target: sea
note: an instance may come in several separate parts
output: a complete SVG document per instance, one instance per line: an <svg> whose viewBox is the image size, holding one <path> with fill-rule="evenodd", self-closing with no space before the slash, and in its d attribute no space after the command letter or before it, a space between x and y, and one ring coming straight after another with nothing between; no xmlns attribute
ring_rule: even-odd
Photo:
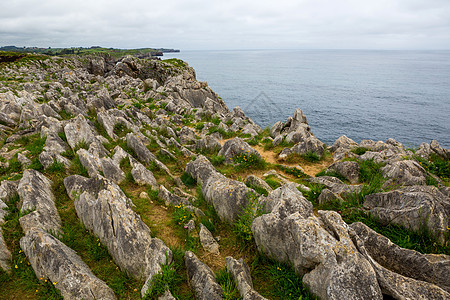
<svg viewBox="0 0 450 300"><path fill-rule="evenodd" d="M269 127L278 121L284 121L291 116L296 108L300 108L306 116L312 132L322 141L330 145L342 134L358 142L367 139L384 141L391 137L411 148L435 139L445 148L450 148L450 51L390 51L368 50L228 50L226 51L182 51L178 53L165 53L163 59L172 58L182 59L195 69L198 81L207 81L209 85L225 102L230 110L237 105L262 128Z"/></svg>

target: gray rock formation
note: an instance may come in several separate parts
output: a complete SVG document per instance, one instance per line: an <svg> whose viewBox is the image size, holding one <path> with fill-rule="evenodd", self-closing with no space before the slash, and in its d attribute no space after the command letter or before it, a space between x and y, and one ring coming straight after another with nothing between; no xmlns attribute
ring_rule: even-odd
<svg viewBox="0 0 450 300"><path fill-rule="evenodd" d="M108 287L105 283L93 275L88 267L75 252L50 234L40 229L32 228L20 241L20 245L28 259L38 279L44 277L52 282L57 289L61 291L61 295L66 299L117 299L112 289Z"/></svg>
<svg viewBox="0 0 450 300"><path fill-rule="evenodd" d="M329 176L321 176L319 177L315 177L307 179L307 181L314 183L322 184L332 192L340 196L344 196L356 193L360 191L361 190L361 186L357 185L348 185L344 184L341 180L335 177Z"/></svg>
<svg viewBox="0 0 450 300"><path fill-rule="evenodd" d="M344 202L344 200L338 195L334 193L330 190L326 188L324 189L323 189L318 198L319 205L320 204L324 204L328 202L332 202L336 201L340 202Z"/></svg>
<svg viewBox="0 0 450 300"><path fill-rule="evenodd" d="M330 211L318 211L319 217L314 216L311 203L289 186L283 186L273 191L268 198L273 200L267 201L266 208L269 213L256 218L252 223L251 228L259 251L281 262L292 264L298 274L304 274L303 281L311 291L322 299L382 299L382 294L377 282L376 274L369 262L358 252L348 233L348 227L342 220L338 213Z"/></svg>
<svg viewBox="0 0 450 300"><path fill-rule="evenodd" d="M144 294L153 275L161 270L160 265L170 263L172 256L171 250L159 239L151 237L149 228L131 208L131 202L116 184L98 175L90 179L77 175L66 177L64 182L68 195L75 200L74 204L78 216L86 228L98 237L103 245L107 247L108 251L118 266L133 277L143 280L147 280L142 292Z"/></svg>
<svg viewBox="0 0 450 300"><path fill-rule="evenodd" d="M379 234L362 223L358 222L349 225L356 233L363 242L368 254L378 263L387 269L404 276L418 280L428 282L436 285L450 293L450 256L446 255L426 254L422 254L416 251L402 248L394 244L387 238Z"/></svg>
<svg viewBox="0 0 450 300"><path fill-rule="evenodd" d="M162 185L159 186L158 196L160 199L164 201L165 205L169 206L170 205L174 206L179 205L183 205L187 206L191 204L187 198L181 197L174 194L170 192Z"/></svg>
<svg viewBox="0 0 450 300"><path fill-rule="evenodd" d="M204 197L208 202L212 203L217 212L218 216L224 221L231 223L235 221L247 205L252 194L256 196L256 192L248 188L244 183L230 179L217 172L210 162L204 156L200 156L194 161L189 162L186 166L186 172L202 184L202 193Z"/></svg>
<svg viewBox="0 0 450 300"><path fill-rule="evenodd" d="M234 281L238 287L239 293L244 300L263 300L267 298L262 297L259 293L254 290L249 268L242 258L237 260L232 257L226 257L227 268L231 272Z"/></svg>
<svg viewBox="0 0 450 300"><path fill-rule="evenodd" d="M224 157L225 157L225 162L228 163L233 163L233 161L234 157L242 153L248 156L253 155L254 155L260 159L261 159L261 155L246 142L242 139L237 137L232 139L225 142L218 154Z"/></svg>
<svg viewBox="0 0 450 300"><path fill-rule="evenodd" d="M64 130L69 145L73 150L79 143L84 142L88 144L88 145L96 141L96 136L97 134L89 124L83 115L78 115L77 117L69 121L69 123L65 125Z"/></svg>
<svg viewBox="0 0 450 300"><path fill-rule="evenodd" d="M125 174L120 168L119 164L116 164L112 159L108 157L103 157L105 158L101 158L100 163L101 161L101 170L102 170L105 177L106 178L112 181L117 184L120 184L125 178Z"/></svg>
<svg viewBox="0 0 450 300"><path fill-rule="evenodd" d="M358 250L371 264L377 275L377 280L384 295L387 295L395 299L449 299L450 294L436 285L406 277L389 270L382 266L369 255L361 239L353 231L349 231Z"/></svg>
<svg viewBox="0 0 450 300"><path fill-rule="evenodd" d="M382 168L383 176L389 179L392 184L403 185L426 185L426 175L427 173L424 168L419 165L416 161L410 160L404 160L391 163Z"/></svg>
<svg viewBox="0 0 450 300"><path fill-rule="evenodd" d="M219 249L219 245L212 235L210 231L202 224L200 224L200 229L199 236L201 244L204 250L210 253L216 254L218 255L220 254Z"/></svg>
<svg viewBox="0 0 450 300"><path fill-rule="evenodd" d="M327 170L333 171L339 174L349 181L350 183L354 184L359 182L359 175L360 167L358 163L353 161L346 161L342 162L336 162L329 166Z"/></svg>
<svg viewBox="0 0 450 300"><path fill-rule="evenodd" d="M143 165L130 157L129 159L132 167L131 174L135 182L139 185L149 185L156 189L158 188L158 184L152 172L149 170Z"/></svg>
<svg viewBox="0 0 450 300"><path fill-rule="evenodd" d="M4 271L9 272L11 268L10 264L11 260L11 254L6 245L6 243L3 237L2 229L0 227L0 269L2 269Z"/></svg>
<svg viewBox="0 0 450 300"><path fill-rule="evenodd" d="M246 184L250 186L258 187L264 189L268 192L270 192L273 190L265 181L258 177L254 175L248 175L246 179Z"/></svg>
<svg viewBox="0 0 450 300"><path fill-rule="evenodd" d="M208 300L223 299L223 290L217 282L214 274L209 267L200 261L192 251L186 251L184 257L190 286L194 292L196 299L203 300Z"/></svg>
<svg viewBox="0 0 450 300"><path fill-rule="evenodd" d="M397 190L388 192L372 194L365 197L364 207L370 210L371 214L376 217L382 222L386 224L398 224L415 231L419 231L425 225L430 231L439 236L442 242L444 242L445 233L450 225L450 198L442 193L435 186L410 186Z"/></svg>
<svg viewBox="0 0 450 300"><path fill-rule="evenodd" d="M61 221L55 205L55 198L52 192L51 181L42 174L32 169L24 170L23 176L19 183L17 191L20 197L20 210L23 215L19 220L21 226L25 234L34 227L55 234L59 233L61 228Z"/></svg>

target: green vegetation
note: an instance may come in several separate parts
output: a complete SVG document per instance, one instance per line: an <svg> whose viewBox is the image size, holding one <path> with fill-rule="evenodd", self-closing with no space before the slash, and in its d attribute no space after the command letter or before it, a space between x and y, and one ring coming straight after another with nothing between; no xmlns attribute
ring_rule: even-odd
<svg viewBox="0 0 450 300"><path fill-rule="evenodd" d="M271 299L277 299L281 300L288 299L297 300L301 299L303 300L316 299L303 284L301 279L289 265L277 262L261 254L257 254L253 260L250 267L254 281L255 288L257 288L264 297Z"/></svg>
<svg viewBox="0 0 450 300"><path fill-rule="evenodd" d="M233 161L236 165L237 164L236 168L238 171L244 169L248 170L251 169L256 170L261 170L266 168L266 162L262 158L255 154L249 154L242 152L233 157Z"/></svg>
<svg viewBox="0 0 450 300"><path fill-rule="evenodd" d="M450 160L446 160L439 156L434 154L429 155L429 160L424 159L418 156L414 157L424 169L433 174L439 177L448 185L450 182ZM433 180L428 181L434 185L435 185Z"/></svg>
<svg viewBox="0 0 450 300"><path fill-rule="evenodd" d="M251 230L251 225L253 221L256 217L261 216L265 211L265 205L258 202L259 195L253 192L249 192L247 195L247 206L243 210L238 219L233 225L234 226L233 231L236 235L237 239L241 241L245 245L251 245L253 242L253 234Z"/></svg>
<svg viewBox="0 0 450 300"><path fill-rule="evenodd" d="M227 267L226 266L217 272L216 273L216 279L220 286L221 286L224 293L223 298L229 300L238 300L242 299L239 294L239 292L236 285L233 280L232 275L229 271Z"/></svg>

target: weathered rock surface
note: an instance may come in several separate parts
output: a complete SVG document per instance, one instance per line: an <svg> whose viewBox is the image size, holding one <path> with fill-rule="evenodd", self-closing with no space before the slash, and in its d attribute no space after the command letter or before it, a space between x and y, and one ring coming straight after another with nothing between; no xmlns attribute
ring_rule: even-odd
<svg viewBox="0 0 450 300"><path fill-rule="evenodd" d="M279 261L291 264L299 274L304 274L303 281L311 291L322 299L382 299L382 294L377 282L376 275L370 264L362 255L358 253L348 233L348 227L342 220L338 213L330 211L319 211L319 217L314 216L311 203L304 198L300 192L296 192L294 187L283 186L270 193L266 202L266 208L269 213L256 218L251 225L252 230L258 250Z"/></svg>
<svg viewBox="0 0 450 300"><path fill-rule="evenodd" d="M254 175L248 175L246 179L246 184L250 186L253 186L258 187L264 189L268 192L270 192L273 190L265 181L258 177Z"/></svg>
<svg viewBox="0 0 450 300"><path fill-rule="evenodd" d="M362 223L358 222L349 225L364 243L364 246L370 256L382 266L394 272L404 276L434 284L450 293L450 256L444 255L427 254L425 255L413 250L405 249L398 246L393 243L387 238L379 234Z"/></svg>
<svg viewBox="0 0 450 300"><path fill-rule="evenodd" d="M186 172L202 184L202 193L205 199L212 204L216 210L219 217L226 222L233 223L241 213L248 203L249 199L254 191L248 188L244 183L230 179L217 172L210 162L204 156L200 156L194 161L189 162L186 166Z"/></svg>
<svg viewBox="0 0 450 300"><path fill-rule="evenodd" d="M223 291L219 284L218 284L212 271L209 267L200 261L194 253L190 251L186 251L184 257L190 286L194 291L196 299L202 300L206 300L223 299Z"/></svg>
<svg viewBox="0 0 450 300"><path fill-rule="evenodd" d="M132 167L131 174L136 183L140 185L149 185L156 189L158 188L158 185L156 180L152 172L149 170L143 165L130 157L129 159Z"/></svg>
<svg viewBox="0 0 450 300"><path fill-rule="evenodd" d="M450 198L442 193L435 186L410 186L397 190L388 192L372 194L365 197L364 207L370 210L371 214L376 217L382 222L387 224L389 223L398 224L415 231L420 230L424 224L430 231L439 236L443 243L445 234L450 224Z"/></svg>
<svg viewBox="0 0 450 300"><path fill-rule="evenodd" d="M354 184L359 182L359 175L360 167L358 163L354 161L346 161L342 162L336 162L329 166L327 170L333 171L344 177L346 179L351 183Z"/></svg>
<svg viewBox="0 0 450 300"><path fill-rule="evenodd" d="M254 290L249 268L242 258L237 260L230 256L229 255L226 259L227 266L233 277L234 281L238 287L239 293L244 300L263 300L267 298L262 297L259 293Z"/></svg>
<svg viewBox="0 0 450 300"><path fill-rule="evenodd" d="M210 231L202 224L200 224L200 229L199 236L201 244L204 250L210 253L216 254L220 254L219 249L219 245L212 235Z"/></svg>
<svg viewBox="0 0 450 300"><path fill-rule="evenodd" d="M108 287L105 283L93 275L88 267L75 252L50 234L36 228L32 228L27 233L20 241L20 245L27 257L38 279L44 277L54 284L57 289L61 291L61 295L66 299L117 299L112 289Z"/></svg>
<svg viewBox="0 0 450 300"><path fill-rule="evenodd" d="M225 157L225 162L228 163L233 163L233 161L234 157L242 153L248 156L253 155L254 155L260 159L261 159L261 155L246 142L243 139L239 138L233 138L233 139L226 141L222 147L218 154Z"/></svg>
<svg viewBox="0 0 450 300"><path fill-rule="evenodd" d="M0 227L0 269L5 270L3 271L9 272L11 268L10 264L11 260L11 254L6 245L5 241L3 237L2 229Z"/></svg>
<svg viewBox="0 0 450 300"><path fill-rule="evenodd" d="M389 178L392 184L403 185L426 185L426 175L427 173L424 168L419 165L416 161L410 160L403 160L391 163L382 168L383 175L385 178Z"/></svg>
<svg viewBox="0 0 450 300"><path fill-rule="evenodd" d="M320 204L324 204L324 203L337 201L340 202L344 202L344 200L338 195L334 193L330 190L326 188L324 189L323 189L318 198L319 205Z"/></svg>
<svg viewBox="0 0 450 300"><path fill-rule="evenodd" d="M187 198L182 197L178 196L173 193L170 192L162 185L159 186L158 196L160 199L164 201L165 205L169 206L170 205L174 206L179 205L183 205L187 206L191 204Z"/></svg>
<svg viewBox="0 0 450 300"><path fill-rule="evenodd" d="M116 263L121 269L136 278L147 281L142 291L144 295L152 276L161 270L160 265L170 263L172 256L171 251L160 239L150 237L150 230L137 214L131 209L131 202L117 185L98 175L90 179L76 175L65 178L64 183L69 196L75 200L74 204L78 216L86 228L95 234L106 247Z"/></svg>
<svg viewBox="0 0 450 300"><path fill-rule="evenodd" d="M406 277L391 271L382 266L369 255L361 239L353 231L349 231L350 235L352 235L353 240L359 251L371 264L377 275L377 279L381 289L382 289L384 295L390 296L396 299L449 299L450 294L445 291L436 285Z"/></svg>
<svg viewBox="0 0 450 300"><path fill-rule="evenodd" d="M348 185L344 184L341 180L335 177L329 176L321 176L319 177L315 177L307 179L310 182L315 183L322 184L332 192L340 196L350 195L351 194L359 192L361 190L361 186L355 185Z"/></svg>
<svg viewBox="0 0 450 300"><path fill-rule="evenodd" d="M101 168L105 177L106 178L112 181L117 184L120 184L125 178L125 173L121 170L119 165L115 163L112 159L108 157L103 157L105 158L101 158L100 163L101 161Z"/></svg>
<svg viewBox="0 0 450 300"><path fill-rule="evenodd" d="M96 136L97 134L88 123L84 116L80 114L75 118L71 120L66 126L65 124L64 130L68 143L73 150L79 143L84 142L88 144L88 145L96 141Z"/></svg>
<svg viewBox="0 0 450 300"><path fill-rule="evenodd" d="M20 197L20 204L19 204L21 213L26 214L19 219L20 224L25 234L34 227L49 232L56 234L60 232L61 226L61 221L55 205L55 198L52 192L51 185L51 181L39 172L32 169L28 169L24 171L23 176L19 183L17 191Z"/></svg>

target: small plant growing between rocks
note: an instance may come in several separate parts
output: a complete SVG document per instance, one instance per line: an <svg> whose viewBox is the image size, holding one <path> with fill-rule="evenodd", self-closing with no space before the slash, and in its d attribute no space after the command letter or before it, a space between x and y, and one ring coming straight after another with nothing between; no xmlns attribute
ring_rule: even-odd
<svg viewBox="0 0 450 300"><path fill-rule="evenodd" d="M254 154L248 154L243 152L238 154L233 158L233 162L238 165L236 170L249 169L265 169L266 167L266 162L261 158Z"/></svg>
<svg viewBox="0 0 450 300"><path fill-rule="evenodd" d="M235 233L238 240L242 241L244 245L251 245L253 240L253 234L251 230L251 225L254 219L259 216L263 215L265 212L265 204L258 201L259 197L257 193L253 192L249 192L247 195L248 202L246 207L243 210L237 221L234 224L233 232Z"/></svg>

